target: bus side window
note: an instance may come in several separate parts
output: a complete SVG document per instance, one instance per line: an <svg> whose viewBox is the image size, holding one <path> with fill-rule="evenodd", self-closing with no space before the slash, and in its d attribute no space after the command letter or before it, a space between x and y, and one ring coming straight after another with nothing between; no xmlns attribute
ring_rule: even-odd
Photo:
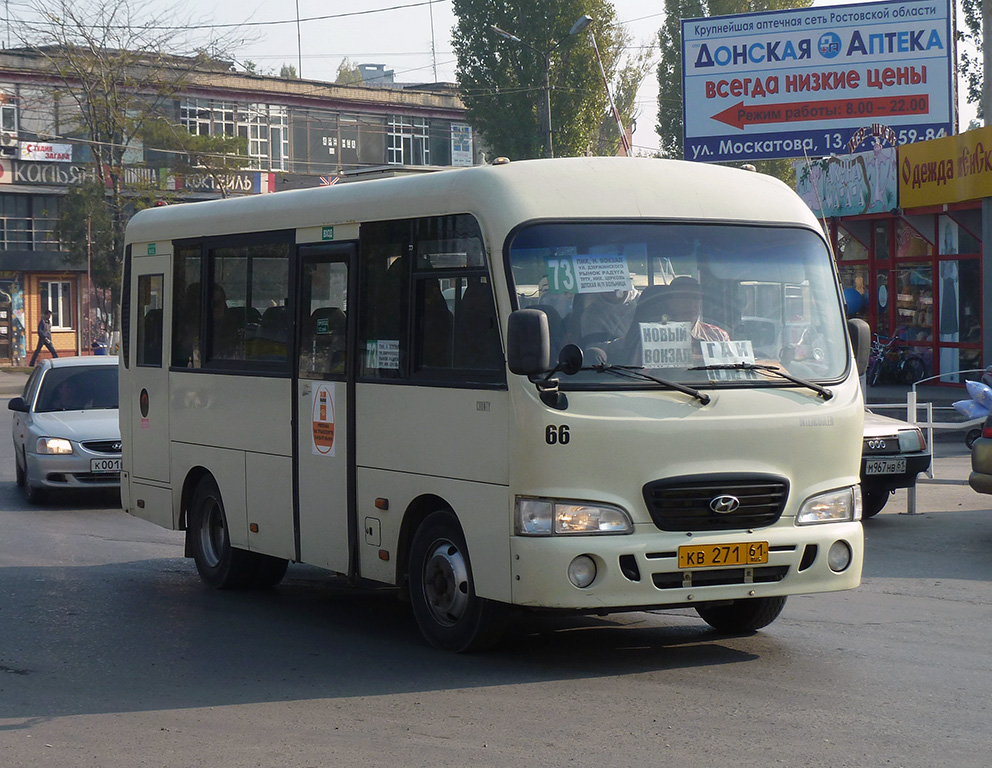
<svg viewBox="0 0 992 768"><path fill-rule="evenodd" d="M474 276L466 279L467 284L456 307L454 330L454 366L458 368L492 370L502 369L503 360L496 311L492 292L487 276Z"/></svg>
<svg viewBox="0 0 992 768"><path fill-rule="evenodd" d="M405 223L387 222L363 226L360 288L362 299L359 320L359 352L364 353L360 361L360 375L378 378L396 378L406 375L407 345L407 331L410 284L410 261L406 256L409 228Z"/></svg>
<svg viewBox="0 0 992 768"><path fill-rule="evenodd" d="M201 265L200 246L185 246L176 248L173 278L173 319L171 364L174 366L196 368L200 367L201 353L199 342L201 311L201 288L200 277Z"/></svg>
<svg viewBox="0 0 992 768"><path fill-rule="evenodd" d="M163 312L162 308L164 276L160 274L155 275L139 275L138 280L138 315L136 362L137 366L162 366L163 327Z"/></svg>
<svg viewBox="0 0 992 768"><path fill-rule="evenodd" d="M452 344L453 322L452 314L448 309L437 278L418 279L416 315L417 319L417 368L450 368L452 364Z"/></svg>

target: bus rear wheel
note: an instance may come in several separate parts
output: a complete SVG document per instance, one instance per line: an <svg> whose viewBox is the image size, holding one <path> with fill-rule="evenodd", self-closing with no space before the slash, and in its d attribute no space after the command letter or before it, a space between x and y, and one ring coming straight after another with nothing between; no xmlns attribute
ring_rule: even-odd
<svg viewBox="0 0 992 768"><path fill-rule="evenodd" d="M410 600L415 618L423 635L434 647L455 652L482 650L493 646L500 640L506 629L508 611L507 606L476 596L467 546L456 517L448 511L438 511L429 515L418 528L411 544L409 566Z"/></svg>
<svg viewBox="0 0 992 768"><path fill-rule="evenodd" d="M729 634L744 634L756 631L772 623L780 614L786 602L786 596L776 597L751 598L734 601L728 605L696 606L696 611L704 621L719 632Z"/></svg>
<svg viewBox="0 0 992 768"><path fill-rule="evenodd" d="M231 546L226 515L220 492L213 478L207 477L200 481L194 494L189 518L188 535L193 558L201 578L209 586L216 589L241 588L247 587L262 588L273 586L281 581L287 569L288 561L235 548Z"/></svg>

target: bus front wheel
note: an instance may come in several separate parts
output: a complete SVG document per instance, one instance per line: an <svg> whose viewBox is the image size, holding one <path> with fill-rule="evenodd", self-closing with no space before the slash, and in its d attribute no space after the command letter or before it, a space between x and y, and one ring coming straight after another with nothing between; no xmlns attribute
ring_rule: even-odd
<svg viewBox="0 0 992 768"><path fill-rule="evenodd" d="M703 620L719 632L730 634L741 634L750 633L769 625L779 616L786 602L786 596L776 597L752 598L737 600L725 605L696 606L696 611Z"/></svg>
<svg viewBox="0 0 992 768"><path fill-rule="evenodd" d="M508 610L506 606L478 597L475 593L469 557L465 539L455 516L447 511L438 511L429 515L418 528L410 548L409 573L410 598L414 616L423 635L435 647L456 652L482 650L493 646L501 639L506 627Z"/></svg>
<svg viewBox="0 0 992 768"><path fill-rule="evenodd" d="M201 579L212 588L219 589L273 586L280 581L286 570L287 561L237 549L231 546L226 515L220 492L214 479L206 476L197 486L190 511L188 533L192 555Z"/></svg>

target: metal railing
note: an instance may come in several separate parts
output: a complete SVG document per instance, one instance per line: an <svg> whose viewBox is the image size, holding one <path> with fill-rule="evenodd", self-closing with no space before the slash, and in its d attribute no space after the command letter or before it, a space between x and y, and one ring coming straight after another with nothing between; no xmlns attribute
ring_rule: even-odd
<svg viewBox="0 0 992 768"><path fill-rule="evenodd" d="M907 393L907 399L905 405L906 419L908 423L926 430L928 451L930 456L930 466L925 474L931 479L935 478L933 455L933 437L935 429L958 429L976 425L985 421L984 417L963 422L943 423L934 423L933 418L934 405L930 402L921 403L925 408L926 421L922 422L917 420L920 404L918 400L917 385L947 377L970 373L986 373L986 368L980 369L968 369L949 372L928 377L912 384ZM907 489L907 514L918 514L916 500L916 483L911 487ZM870 404L874 408L902 408L904 404L898 403L890 404Z"/></svg>

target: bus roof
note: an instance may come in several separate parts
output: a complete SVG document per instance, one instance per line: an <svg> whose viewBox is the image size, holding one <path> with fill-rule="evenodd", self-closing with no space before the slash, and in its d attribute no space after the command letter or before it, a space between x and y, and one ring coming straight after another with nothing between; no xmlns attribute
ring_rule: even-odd
<svg viewBox="0 0 992 768"><path fill-rule="evenodd" d="M589 219L606 218L729 221L782 224L801 224L818 229L817 221L803 201L788 186L773 177L745 170L681 161L644 158L585 157L520 161L256 196L151 208L137 214L128 225L126 242L149 242L248 232L254 232L456 213L474 213L492 234L504 234L525 220L574 218Z"/></svg>

